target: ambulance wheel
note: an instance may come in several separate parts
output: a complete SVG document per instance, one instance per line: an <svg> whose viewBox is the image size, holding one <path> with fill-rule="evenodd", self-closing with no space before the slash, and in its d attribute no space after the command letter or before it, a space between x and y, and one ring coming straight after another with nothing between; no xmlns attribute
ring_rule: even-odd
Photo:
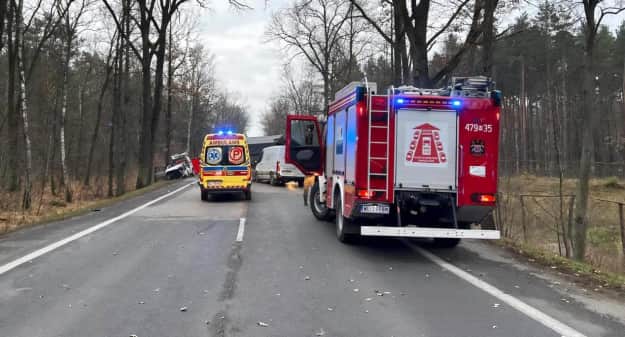
<svg viewBox="0 0 625 337"><path fill-rule="evenodd" d="M202 189L201 192L201 200L203 201L207 201L208 199L208 191Z"/></svg>
<svg viewBox="0 0 625 337"><path fill-rule="evenodd" d="M319 220L326 221L331 219L332 215L331 209L330 211L324 202L323 204L319 199L319 194L320 194L318 182L315 182L308 194L308 203L314 216Z"/></svg>
<svg viewBox="0 0 625 337"><path fill-rule="evenodd" d="M335 198L335 205L336 219L335 219L337 239L343 243L352 244L357 243L360 237L359 235L348 232L354 225L351 219L344 217L343 214L342 200L339 194L336 194L334 200Z"/></svg>
<svg viewBox="0 0 625 337"><path fill-rule="evenodd" d="M434 242L433 244L435 248L445 248L447 249L456 247L460 242L460 238L434 238Z"/></svg>

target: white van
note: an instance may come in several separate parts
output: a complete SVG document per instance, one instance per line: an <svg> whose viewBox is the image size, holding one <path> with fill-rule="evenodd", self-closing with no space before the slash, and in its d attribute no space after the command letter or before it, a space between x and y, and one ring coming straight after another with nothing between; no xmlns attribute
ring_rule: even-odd
<svg viewBox="0 0 625 337"><path fill-rule="evenodd" d="M296 181L300 187L303 186L303 183L305 175L294 165L285 163L285 146L281 145L277 146L272 146L264 148L260 160L256 166L254 176L255 181L263 181L268 182L273 185L278 185L290 181Z"/></svg>

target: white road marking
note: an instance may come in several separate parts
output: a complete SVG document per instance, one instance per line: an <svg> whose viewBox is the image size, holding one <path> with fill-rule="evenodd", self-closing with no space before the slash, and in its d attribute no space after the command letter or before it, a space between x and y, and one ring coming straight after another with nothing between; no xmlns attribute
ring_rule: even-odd
<svg viewBox="0 0 625 337"><path fill-rule="evenodd" d="M556 332L563 337L586 337L584 334L561 322L539 310L529 305L515 297L504 292L484 281L443 260L439 257L419 247L411 246L425 257L436 264L476 287L493 296L529 317L542 324L546 327Z"/></svg>
<svg viewBox="0 0 625 337"><path fill-rule="evenodd" d="M73 241L77 240L98 230L110 225L135 213L170 196L175 194L192 185L196 185L196 181L183 186L175 190L150 201L144 204L115 217L100 223L77 233L32 252L13 261L0 266L0 276L15 268L23 264L31 261L37 258L61 247Z"/></svg>
<svg viewBox="0 0 625 337"><path fill-rule="evenodd" d="M237 234L236 241L237 242L242 242L243 240L243 238L245 227L246 218L240 218L240 220Z"/></svg>

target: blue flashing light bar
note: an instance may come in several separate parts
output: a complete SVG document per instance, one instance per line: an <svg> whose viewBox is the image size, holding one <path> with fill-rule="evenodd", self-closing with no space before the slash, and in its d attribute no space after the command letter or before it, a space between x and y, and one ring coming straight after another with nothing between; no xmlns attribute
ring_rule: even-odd
<svg viewBox="0 0 625 337"><path fill-rule="evenodd" d="M228 130L227 133L228 135L232 135L234 133L230 130Z"/></svg>
<svg viewBox="0 0 625 337"><path fill-rule="evenodd" d="M405 100L402 98L397 98L396 101L397 104L404 104Z"/></svg>
<svg viewBox="0 0 625 337"><path fill-rule="evenodd" d="M463 103L459 100L452 100L452 106L456 107L460 107L462 104Z"/></svg>
<svg viewBox="0 0 625 337"><path fill-rule="evenodd" d="M223 135L224 133L224 132L220 130L219 132L218 130L218 135Z"/></svg>

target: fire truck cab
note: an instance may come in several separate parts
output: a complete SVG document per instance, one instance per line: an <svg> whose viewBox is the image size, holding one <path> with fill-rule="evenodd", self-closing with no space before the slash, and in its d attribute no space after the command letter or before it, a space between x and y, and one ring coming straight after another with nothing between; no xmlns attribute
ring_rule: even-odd
<svg viewBox="0 0 625 337"><path fill-rule="evenodd" d="M496 202L500 104L501 93L492 89L493 83L486 77L453 78L450 87L439 89L424 89L407 86L389 89L386 94L378 95L375 83L354 82L337 92L326 117L287 115L286 138L286 162L294 164L307 174L316 176L314 184L306 193L313 214L319 219L335 219L337 236L340 241L347 242L362 236L413 237L433 238L436 245L443 247L454 247L462 238L485 239L498 239L500 235L493 222L491 214Z"/></svg>

